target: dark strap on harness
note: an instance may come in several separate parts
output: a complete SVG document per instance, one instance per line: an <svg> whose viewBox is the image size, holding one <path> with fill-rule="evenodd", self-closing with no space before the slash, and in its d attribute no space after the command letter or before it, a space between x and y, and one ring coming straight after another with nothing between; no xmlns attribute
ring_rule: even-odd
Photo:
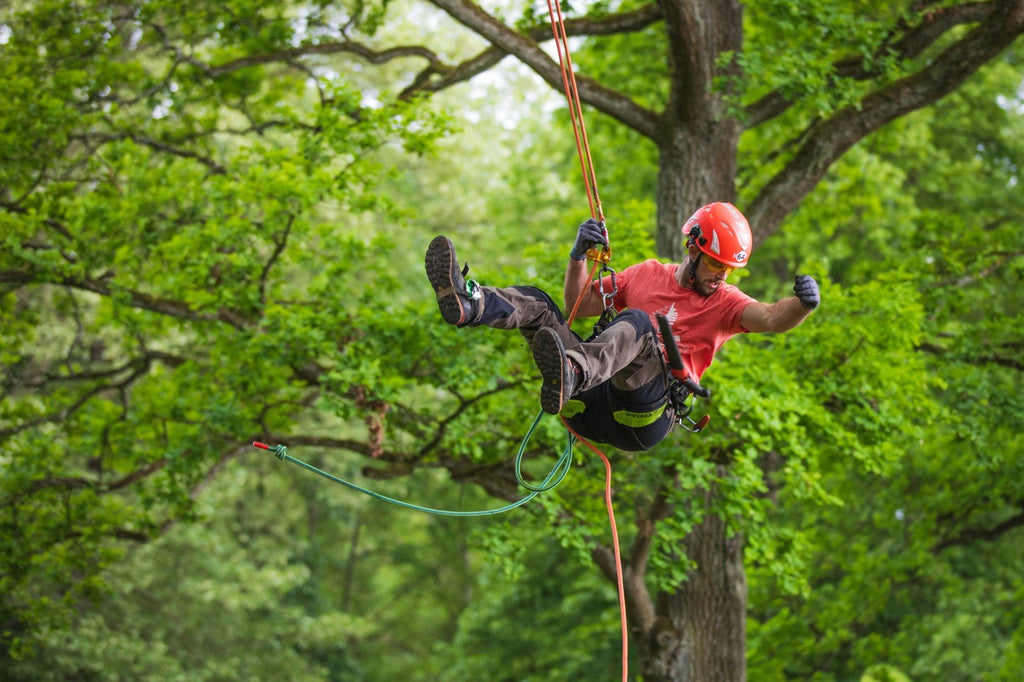
<svg viewBox="0 0 1024 682"><path fill-rule="evenodd" d="M587 342L594 340L611 324L617 314L613 307L608 306L604 309L594 326L591 336L587 340Z"/></svg>

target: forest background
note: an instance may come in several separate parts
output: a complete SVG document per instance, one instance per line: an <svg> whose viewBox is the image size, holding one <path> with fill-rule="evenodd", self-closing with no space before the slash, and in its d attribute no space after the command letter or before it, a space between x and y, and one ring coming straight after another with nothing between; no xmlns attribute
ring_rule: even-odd
<svg viewBox="0 0 1024 682"><path fill-rule="evenodd" d="M588 208L563 95L452 19L465 2L14 1L0 12L0 680L616 680L620 662L618 605L609 567L602 464L583 449L560 487L505 515L467 519L423 515L358 495L248 446L254 439L286 443L293 455L382 492L431 507L491 509L519 497L511 462L537 411L537 372L517 335L444 326L422 271L422 254L434 234L450 235L481 283L536 283L559 297L566 254ZM1022 42L1014 38L946 95L870 131L828 165L800 204L776 218L756 199L825 121L868 106L864 82L888 85L933 62L992 12L1020 19L1020 3L788 2L745 2L742 70L732 54L716 54L715 120L745 121L733 172L736 205L765 218L749 268L733 276L745 291L767 301L789 294L794 273L809 272L822 284L823 306L795 332L733 339L708 372L710 428L698 436L679 431L650 454L611 452L620 529L637 600L631 615L636 679L703 679L685 665L659 670L658 627L672 630L668 642L734 654L731 680L1016 680L1024 666L1024 408L1021 400L1024 111ZM647 257L675 258L680 247L668 241L658 145L614 114L587 109L588 130L617 269ZM691 3L596 3L565 7L581 28L572 53L581 75L611 84L651 111L670 99L660 11ZM710 527L743 562L733 581L744 623L725 646L712 628L688 633L669 607L675 595L701 593L711 560L693 540ZM526 451L528 476L543 477L566 443L559 425L543 420ZM542 42L546 7L489 2L487 12ZM927 11L957 15L916 54L879 50L930 21ZM776 118L745 119L768 92L800 104ZM843 70L850 53L871 64L872 80Z"/></svg>

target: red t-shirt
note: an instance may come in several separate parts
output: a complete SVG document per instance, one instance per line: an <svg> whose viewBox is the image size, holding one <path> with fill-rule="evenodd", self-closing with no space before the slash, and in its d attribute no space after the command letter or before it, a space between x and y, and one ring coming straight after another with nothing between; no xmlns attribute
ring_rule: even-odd
<svg viewBox="0 0 1024 682"><path fill-rule="evenodd" d="M742 310L756 300L732 285L723 284L709 297L702 296L692 289L680 285L676 279L677 264L664 264L652 259L628 267L615 275L618 289L612 303L618 312L627 308L646 311L657 329L656 314L664 315L669 321L682 359L689 372L699 380L712 361L715 354L728 339L737 334L749 331L740 324ZM610 278L605 278L605 289L610 291Z"/></svg>

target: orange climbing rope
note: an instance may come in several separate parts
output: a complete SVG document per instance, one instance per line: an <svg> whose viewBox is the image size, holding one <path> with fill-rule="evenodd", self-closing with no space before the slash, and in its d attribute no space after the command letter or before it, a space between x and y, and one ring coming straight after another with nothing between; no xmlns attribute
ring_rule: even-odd
<svg viewBox="0 0 1024 682"><path fill-rule="evenodd" d="M604 221L603 210L599 198L595 172L585 125L563 17L559 0L548 0L549 15L551 19L551 25L560 64L564 90L568 104L580 163L592 217Z"/></svg>
<svg viewBox="0 0 1024 682"><path fill-rule="evenodd" d="M547 0L553 33L580 163L592 217L604 223L604 215L598 192L596 177L568 43L568 38L559 0ZM606 470L605 491L605 501L612 535L619 601L622 645L622 681L628 682L628 624L620 547L612 501L612 471L610 461L604 453L573 430L563 417L564 426L577 440L585 445L602 459ZM588 258L596 262L590 274L592 280L599 264L607 264L611 253L607 245L602 252L592 248L588 253ZM584 286L570 313L568 323L572 322L587 290ZM609 305L606 297L605 306Z"/></svg>

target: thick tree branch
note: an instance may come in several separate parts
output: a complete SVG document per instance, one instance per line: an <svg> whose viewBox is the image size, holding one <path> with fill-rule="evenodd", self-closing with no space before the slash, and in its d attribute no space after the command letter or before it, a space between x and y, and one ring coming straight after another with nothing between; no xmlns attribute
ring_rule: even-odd
<svg viewBox="0 0 1024 682"><path fill-rule="evenodd" d="M644 579L656 531L657 522L671 515L672 507L668 500L667 488L661 487L645 509L641 504L637 511L637 535L628 553L623 559L623 577L630 629L637 633L649 633L654 626L657 618L656 607ZM597 544L591 552L591 558L607 579L613 583L617 583L617 570L613 549L607 545ZM674 473L666 472L666 480L675 480Z"/></svg>
<svg viewBox="0 0 1024 682"><path fill-rule="evenodd" d="M400 93L400 99L408 99L420 93L437 92L466 81L490 69L504 59L508 55L505 51L495 47L489 47L470 59L464 61L453 67L445 65L432 65L418 73L413 82Z"/></svg>
<svg viewBox="0 0 1024 682"><path fill-rule="evenodd" d="M755 248L775 232L783 220L817 184L835 161L859 140L899 117L933 103L955 89L982 66L1015 41L1024 29L1024 0L999 0L991 5L991 9L984 21L939 55L922 70L865 97L858 106L845 109L814 127L801 147L786 167L770 180L746 211L751 224L755 226Z"/></svg>
<svg viewBox="0 0 1024 682"><path fill-rule="evenodd" d="M433 63L417 75L413 83L402 92L401 97L407 98L421 92L436 92L465 81L487 70L508 56L508 52L492 45L476 55L454 66L445 66L439 63ZM568 37L609 35L639 31L661 20L663 11L656 3L632 11L604 16L594 19L584 17L565 21L565 32ZM526 34L531 40L541 43L553 38L551 24L546 23L526 30ZM561 90L562 86L560 81L554 86Z"/></svg>
<svg viewBox="0 0 1024 682"><path fill-rule="evenodd" d="M652 629L657 619L656 605L644 580L654 541L658 522L668 518L672 511L667 488L660 488L644 514L638 515L637 534L629 554L628 567L625 573L629 610L629 620L633 629L646 633ZM665 471L665 480L674 482L678 479L674 472Z"/></svg>
<svg viewBox="0 0 1024 682"><path fill-rule="evenodd" d="M130 140L136 144L178 157L197 161L205 166L213 173L219 175L226 174L227 169L212 159L201 155L191 150L173 147L165 143L144 136L123 132L115 134L91 133L71 136L71 139L85 143L98 142L104 143L125 140Z"/></svg>
<svg viewBox="0 0 1024 682"><path fill-rule="evenodd" d="M55 284L93 293L107 297L113 296L117 293L127 293L130 306L185 320L213 322L217 321L224 322L241 330L251 328L251 322L239 312L223 307L216 313L199 313L193 310L186 303L172 299L165 299L129 289L116 291L103 280L99 280L73 277L50 277L36 276L24 269L0 271L0 284L31 285Z"/></svg>
<svg viewBox="0 0 1024 682"><path fill-rule="evenodd" d="M564 91L560 65L542 50L535 39L516 31L494 18L470 0L429 0L436 6L487 40L503 52L514 56L535 72L554 89ZM658 116L622 94L609 89L588 78L577 76L577 87L581 100L652 139L658 135Z"/></svg>
<svg viewBox="0 0 1024 682"><path fill-rule="evenodd" d="M940 541L932 547L932 552L937 554L951 547L968 545L980 541L993 541L998 539L1006 533L1016 528L1024 526L1024 511L1019 511L997 525L985 528L979 527L966 528L955 536Z"/></svg>
<svg viewBox="0 0 1024 682"><path fill-rule="evenodd" d="M876 58L890 56L902 60L914 59L955 26L974 23L984 20L992 10L992 2L978 2L950 7L939 8L924 14L920 23L908 31L896 42L883 44L876 53ZM745 127L752 128L785 112L794 102L777 89L746 107ZM843 58L833 65L836 77L863 80L878 76L877 70L866 68L864 56Z"/></svg>

